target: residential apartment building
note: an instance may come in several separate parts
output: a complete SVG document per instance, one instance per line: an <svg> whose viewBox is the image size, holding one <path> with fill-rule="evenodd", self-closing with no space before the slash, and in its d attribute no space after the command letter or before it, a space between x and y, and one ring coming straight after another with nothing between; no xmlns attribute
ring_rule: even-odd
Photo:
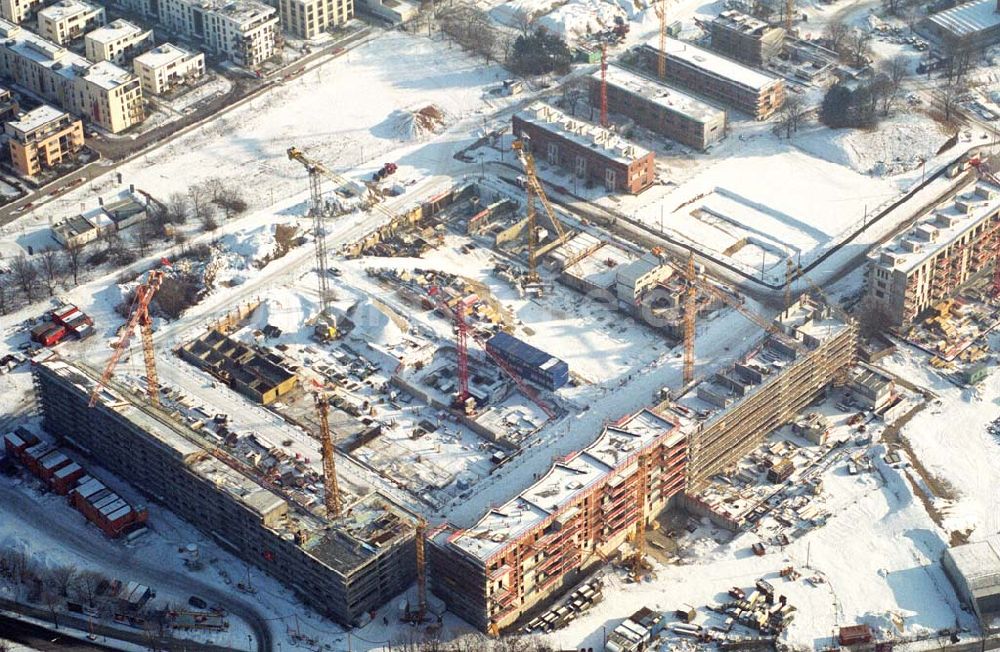
<svg viewBox="0 0 1000 652"><path fill-rule="evenodd" d="M95 62L104 61L110 61L119 65L126 65L137 55L153 46L153 35L151 30L144 29L128 21L122 19L118 19L106 25L90 32L85 35L85 54L88 59Z"/></svg>
<svg viewBox="0 0 1000 652"><path fill-rule="evenodd" d="M0 0L0 18L16 24L20 24L26 20L34 18L38 10L44 6L46 0Z"/></svg>
<svg viewBox="0 0 1000 652"><path fill-rule="evenodd" d="M0 86L0 122L5 122L16 119L20 111L19 102L10 90Z"/></svg>
<svg viewBox="0 0 1000 652"><path fill-rule="evenodd" d="M536 158L567 169L584 181L602 185L610 192L638 193L651 185L655 179L654 157L652 152L622 138L615 132L567 115L555 108L542 102L537 102L514 114L512 119L514 136L528 138Z"/></svg>
<svg viewBox="0 0 1000 652"><path fill-rule="evenodd" d="M98 378L96 373L53 357L33 367L36 392L43 416L42 426L62 444L76 448L198 528L229 552L275 577L289 587L307 605L346 626L408 589L416 575L415 516L375 491L353 502L342 519L329 520L302 505L267 478L267 472L225 454L218 443L188 426L187 422L141 400L114 380L100 391L94 408L87 405Z"/></svg>
<svg viewBox="0 0 1000 652"><path fill-rule="evenodd" d="M314 38L330 28L341 26L354 16L354 0L279 0L281 23L284 29L291 34L300 38Z"/></svg>
<svg viewBox="0 0 1000 652"><path fill-rule="evenodd" d="M16 120L5 123L5 131L8 137L8 146L14 168L23 176L34 176L59 164L64 158L78 152L84 145L84 135L82 122L67 113L45 104L22 115Z"/></svg>
<svg viewBox="0 0 1000 652"><path fill-rule="evenodd" d="M684 489L687 443L676 422L645 409L606 427L591 446L560 459L527 490L489 511L471 528L455 531L430 532L428 551L432 591L444 600L450 610L482 631L503 630L531 609L580 582L591 568L604 562L640 527L646 527Z"/></svg>
<svg viewBox="0 0 1000 652"><path fill-rule="evenodd" d="M767 119L783 104L785 92L784 81L700 47L672 38L666 38L665 45L666 81L746 113L759 120ZM649 70L656 70L660 54L658 37L647 42L640 51L644 66Z"/></svg>
<svg viewBox="0 0 1000 652"><path fill-rule="evenodd" d="M780 53L784 41L785 33L783 28L772 26L762 20L735 10L725 10L710 22L711 44L712 49L724 55L753 66L761 66Z"/></svg>
<svg viewBox="0 0 1000 652"><path fill-rule="evenodd" d="M804 296L784 311L773 321L776 329L737 363L714 374L691 387L682 395L658 407L660 411L679 420L683 431L687 434L689 452L687 500L698 500L695 496L715 475L726 471L760 444L769 433L790 422L840 376L846 385L848 370L855 364L858 332L857 325L837 317L830 307Z"/></svg>
<svg viewBox="0 0 1000 652"><path fill-rule="evenodd" d="M82 117L107 130L117 133L142 122L144 115L141 86L137 77L110 62L94 63L7 21L0 20L0 73L20 85L64 110Z"/></svg>
<svg viewBox="0 0 1000 652"><path fill-rule="evenodd" d="M690 147L702 150L723 139L726 133L726 115L725 111L675 88L647 78L617 66L607 66L606 73L607 98L609 111L632 119L638 125ZM600 107L601 81L601 71L596 71L591 79L590 88L591 104L596 107Z"/></svg>
<svg viewBox="0 0 1000 652"><path fill-rule="evenodd" d="M45 7L38 12L38 34L43 38L60 45L64 45L83 36L88 32L106 23L106 17L104 7L77 0L60 0L55 4Z"/></svg>
<svg viewBox="0 0 1000 652"><path fill-rule="evenodd" d="M951 200L939 206L916 222L913 227L869 255L866 283L867 310L879 311L892 327L907 328L927 309L951 297L973 277L990 269L996 264L996 237L1000 228L1000 187L985 180L979 180L966 187Z"/></svg>
<svg viewBox="0 0 1000 652"><path fill-rule="evenodd" d="M276 54L280 46L279 10L256 0L120 0L125 7L145 17L159 22L164 29L180 37L199 42L207 51L226 58L236 65L254 69Z"/></svg>
<svg viewBox="0 0 1000 652"><path fill-rule="evenodd" d="M134 73L138 76L145 91L153 95L161 95L180 85L189 83L203 76L205 72L205 54L192 52L168 43L160 45L134 59L133 64Z"/></svg>

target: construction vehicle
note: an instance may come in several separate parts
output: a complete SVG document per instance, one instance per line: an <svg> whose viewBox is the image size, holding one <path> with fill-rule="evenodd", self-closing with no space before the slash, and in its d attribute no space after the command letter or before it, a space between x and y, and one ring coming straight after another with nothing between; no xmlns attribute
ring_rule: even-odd
<svg viewBox="0 0 1000 652"><path fill-rule="evenodd" d="M140 331L146 372L147 396L154 407L159 405L159 389L155 363L155 354L152 331L152 319L149 313L149 306L155 294L161 286L166 272L160 269L154 269L148 273L146 281L136 288L128 318L120 336L113 346L114 351L100 379L92 391L89 406L94 407L97 402L100 392L108 383L121 357L127 349L134 330L138 326ZM169 265L169 261L163 260L163 264Z"/></svg>
<svg viewBox="0 0 1000 652"><path fill-rule="evenodd" d="M528 265L529 269L522 282L522 287L540 295L542 288L541 279L537 271L538 253L538 231L535 208L535 198L539 200L556 234L554 245L562 244L572 235L572 231L567 230L556 215L538 178L536 164L524 138L519 138L513 142L512 147L525 170L526 210L527 223Z"/></svg>
<svg viewBox="0 0 1000 652"><path fill-rule="evenodd" d="M374 173L373 177L373 181L378 182L383 180L387 177L390 176L396 172L398 168L397 163L389 162L383 165L379 170Z"/></svg>

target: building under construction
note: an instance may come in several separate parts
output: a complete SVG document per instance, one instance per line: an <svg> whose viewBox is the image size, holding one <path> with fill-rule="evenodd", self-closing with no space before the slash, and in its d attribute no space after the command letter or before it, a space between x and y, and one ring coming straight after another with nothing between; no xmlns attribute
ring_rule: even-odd
<svg viewBox="0 0 1000 652"><path fill-rule="evenodd" d="M99 378L95 372L54 358L34 365L34 377L46 431L94 459L206 533L229 552L261 568L294 590L300 599L318 611L346 625L405 590L415 579L414 517L379 494L371 494L347 506L342 517L332 522L284 494L280 472L268 478L221 449L219 443L202 430L195 431L167 412L138 400L132 392L116 385L100 389L94 408L87 405Z"/></svg>
<svg viewBox="0 0 1000 652"><path fill-rule="evenodd" d="M993 267L1000 242L1000 185L984 179L969 185L953 199L935 209L915 223L913 227L871 254L867 271L866 292L870 308L891 326L903 329L912 325L921 313L952 296L973 277Z"/></svg>
<svg viewBox="0 0 1000 652"><path fill-rule="evenodd" d="M748 114L758 120L764 120L771 116L784 102L785 93L784 82L780 79L684 41L666 37L664 51L666 82L680 86ZM645 68L652 71L657 70L661 54L659 37L652 39L639 49L640 60Z"/></svg>
<svg viewBox="0 0 1000 652"><path fill-rule="evenodd" d="M688 472L688 492L698 492L712 476L726 470L760 444L769 433L789 422L808 405L836 378L843 377L846 383L848 369L854 364L857 345L857 325L834 316L830 307L804 297L781 313L774 323L775 330L739 362L702 380L676 399L658 407L661 412L672 415L682 421L682 429L687 433L689 453Z"/></svg>
<svg viewBox="0 0 1000 652"><path fill-rule="evenodd" d="M780 53L784 40L785 32L782 28L770 25L762 20L735 10L726 10L710 22L711 44L713 50L747 64L761 66Z"/></svg>
<svg viewBox="0 0 1000 652"><path fill-rule="evenodd" d="M506 628L538 604L578 583L588 569L607 560L635 531L637 522L648 524L683 490L687 452L685 438L676 423L647 409L607 426L593 444L556 462L534 485L504 504L490 510L474 527L454 532L444 527L431 535L428 553L433 591L445 601L450 610L486 632Z"/></svg>

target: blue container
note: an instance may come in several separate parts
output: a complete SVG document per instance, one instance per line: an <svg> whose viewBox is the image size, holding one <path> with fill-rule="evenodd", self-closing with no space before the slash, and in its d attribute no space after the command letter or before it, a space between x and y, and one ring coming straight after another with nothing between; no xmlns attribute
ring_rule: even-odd
<svg viewBox="0 0 1000 652"><path fill-rule="evenodd" d="M567 363L505 332L500 332L488 340L486 345L488 350L505 361L524 379L549 390L556 390L569 382L569 369Z"/></svg>

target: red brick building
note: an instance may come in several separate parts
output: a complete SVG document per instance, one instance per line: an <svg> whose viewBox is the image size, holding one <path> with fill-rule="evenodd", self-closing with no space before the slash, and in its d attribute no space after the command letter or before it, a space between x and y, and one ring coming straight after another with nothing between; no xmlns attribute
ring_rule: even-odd
<svg viewBox="0 0 1000 652"><path fill-rule="evenodd" d="M638 193L652 185L655 180L654 156L652 152L621 137L612 131L568 115L545 103L537 102L514 114L512 122L514 136L529 139L535 158L566 169L585 181L604 186L610 192Z"/></svg>

